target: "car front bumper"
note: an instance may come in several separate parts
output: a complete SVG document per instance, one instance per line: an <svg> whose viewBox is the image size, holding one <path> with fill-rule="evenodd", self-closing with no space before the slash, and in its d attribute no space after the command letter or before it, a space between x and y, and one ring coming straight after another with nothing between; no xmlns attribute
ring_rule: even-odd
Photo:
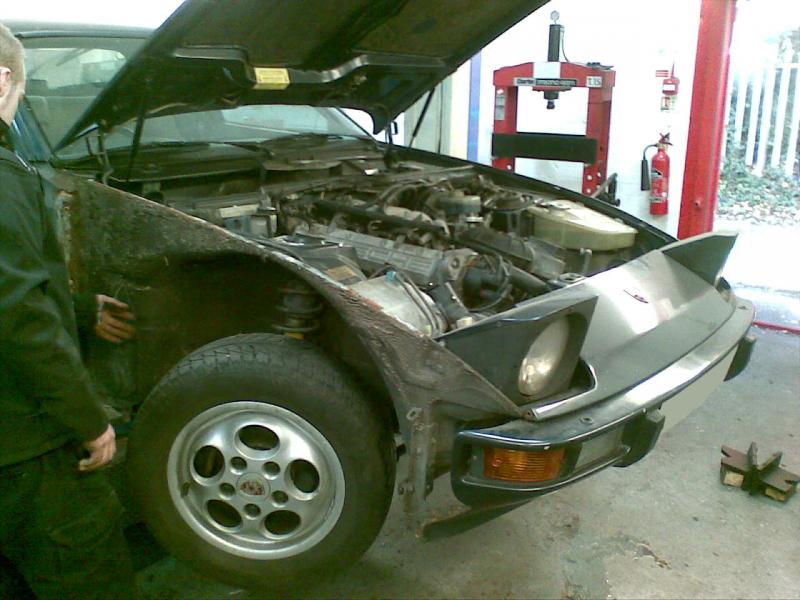
<svg viewBox="0 0 800 600"><path fill-rule="evenodd" d="M741 372L748 362L755 338L748 332L754 316L753 304L738 299L736 308L728 320L709 338L666 368L627 390L565 415L539 421L516 420L492 427L461 430L455 438L451 476L453 491L458 499L473 507L489 507L519 504L579 480L609 466L627 466L639 460L652 449L662 431L678 422L704 401L719 384ZM495 479L486 475L485 462L488 447L531 452L541 452L564 449L560 470L556 478L540 481L512 481Z"/></svg>

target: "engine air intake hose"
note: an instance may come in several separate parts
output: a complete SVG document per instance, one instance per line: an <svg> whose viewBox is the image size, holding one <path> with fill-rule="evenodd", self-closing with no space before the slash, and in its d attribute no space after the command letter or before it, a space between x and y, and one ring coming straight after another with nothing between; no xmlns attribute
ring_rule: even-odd
<svg viewBox="0 0 800 600"><path fill-rule="evenodd" d="M549 287L544 281L533 275L515 266L510 266L509 271L511 283L515 286L533 295L539 295L544 293L550 291Z"/></svg>

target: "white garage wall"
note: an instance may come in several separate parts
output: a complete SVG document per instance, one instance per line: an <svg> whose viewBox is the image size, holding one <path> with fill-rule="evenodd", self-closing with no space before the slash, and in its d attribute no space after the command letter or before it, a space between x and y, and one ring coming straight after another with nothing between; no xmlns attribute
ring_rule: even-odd
<svg viewBox="0 0 800 600"><path fill-rule="evenodd" d="M437 87L414 144L414 148L443 153L459 158L467 159L469 107L470 66L468 61L459 67L455 72L441 83ZM397 119L406 124L404 137L398 136L398 143L409 144L416 124L421 115L427 96L427 92Z"/></svg>
<svg viewBox="0 0 800 600"><path fill-rule="evenodd" d="M599 3L580 0L553 0L542 9L504 34L482 51L478 160L490 164L494 91L492 77L494 69L525 62L546 60L549 16L554 9L560 13L560 23L566 27L565 52L571 61L582 63L594 61L613 66L617 74L612 110L608 173L618 173L618 193L622 208L674 234L677 230L685 158L700 7L700 0L605 0ZM546 110L542 94L522 89L520 96L518 127L520 131L571 133L585 134L587 91L577 89L561 94L554 110ZM670 214L663 217L651 217L646 192L640 191L640 160L643 147L656 142L660 132L670 132L673 145L671 149ZM516 171L580 191L582 164L518 160ZM681 83L676 110L666 113L660 110L661 80L655 77L656 69L670 69L673 63ZM468 98L456 98L454 102L468 102Z"/></svg>

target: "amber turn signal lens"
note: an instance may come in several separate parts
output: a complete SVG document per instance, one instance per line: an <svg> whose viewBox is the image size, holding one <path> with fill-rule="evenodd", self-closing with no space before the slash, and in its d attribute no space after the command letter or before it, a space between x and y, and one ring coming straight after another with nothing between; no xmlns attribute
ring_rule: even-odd
<svg viewBox="0 0 800 600"><path fill-rule="evenodd" d="M560 473L564 457L564 448L541 451L525 451L486 447L484 451L484 476L493 479L515 482L537 482L555 479Z"/></svg>

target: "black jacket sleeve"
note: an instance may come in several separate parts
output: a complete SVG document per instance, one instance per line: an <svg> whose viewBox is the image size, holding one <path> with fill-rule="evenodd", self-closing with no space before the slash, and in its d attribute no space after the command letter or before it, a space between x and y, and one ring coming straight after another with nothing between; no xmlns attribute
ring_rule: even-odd
<svg viewBox="0 0 800 600"><path fill-rule="evenodd" d="M73 295L73 299L78 328L87 332L91 330L97 321L98 311L98 305L97 296L93 293L87 292Z"/></svg>
<svg viewBox="0 0 800 600"><path fill-rule="evenodd" d="M82 362L76 341L69 333L56 303L46 292L50 277L42 249L42 242L47 222L42 199L27 190L6 168L0 175L0 360L41 403L41 408L73 431L80 441L94 440L106 430L107 420Z"/></svg>

